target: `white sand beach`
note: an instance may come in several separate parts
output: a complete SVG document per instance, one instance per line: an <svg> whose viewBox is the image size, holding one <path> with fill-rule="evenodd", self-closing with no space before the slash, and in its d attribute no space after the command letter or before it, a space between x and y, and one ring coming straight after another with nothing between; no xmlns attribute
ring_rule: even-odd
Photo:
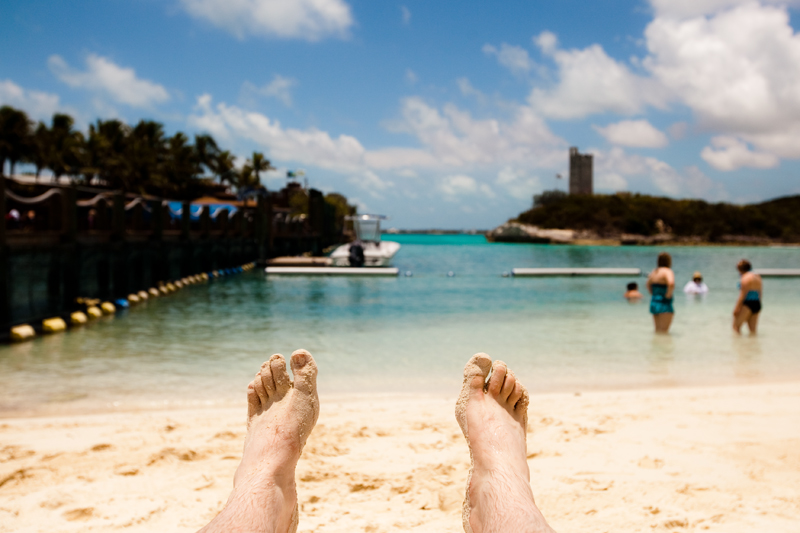
<svg viewBox="0 0 800 533"><path fill-rule="evenodd" d="M796 532L800 521L800 382L741 386L533 395L529 412L528 448L533 490L539 507L557 532L647 531ZM220 511L232 486L232 476L240 458L245 430L245 401L240 408L132 412L56 417L7 418L0 421L0 532L155 531L196 531ZM322 397L321 416L301 459L297 472L300 507L300 532L462 532L460 512L470 455L453 414L455 396Z"/></svg>

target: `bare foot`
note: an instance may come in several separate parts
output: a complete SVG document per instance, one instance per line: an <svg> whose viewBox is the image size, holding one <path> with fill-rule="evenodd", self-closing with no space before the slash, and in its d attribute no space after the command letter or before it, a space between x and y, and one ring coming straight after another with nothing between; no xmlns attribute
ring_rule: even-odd
<svg viewBox="0 0 800 533"><path fill-rule="evenodd" d="M202 532L223 531L293 533L297 527L297 498L295 484L295 469L303 447L318 418L319 404L316 386L317 366L311 354L304 350L297 350L292 354L291 361L294 383L289 378L283 356L277 353L264 363L247 389L248 411L247 433L242 460L234 476L234 489L223 510Z"/></svg>
<svg viewBox="0 0 800 533"><path fill-rule="evenodd" d="M463 513L463 524L466 533L518 533L553 532L535 504L530 485L530 474L527 462L526 442L528 393L501 361L492 362L486 354L478 353L465 366L462 390L456 406L456 416L470 448L472 467L468 478Z"/></svg>

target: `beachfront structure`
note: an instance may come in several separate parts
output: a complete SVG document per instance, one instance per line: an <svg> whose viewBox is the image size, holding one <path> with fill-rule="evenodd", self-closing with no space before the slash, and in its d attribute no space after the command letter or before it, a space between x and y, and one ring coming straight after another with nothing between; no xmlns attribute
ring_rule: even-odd
<svg viewBox="0 0 800 533"><path fill-rule="evenodd" d="M582 194L593 195L593 156L590 154L580 154L577 147L571 147L569 152L570 160L569 189L569 194Z"/></svg>

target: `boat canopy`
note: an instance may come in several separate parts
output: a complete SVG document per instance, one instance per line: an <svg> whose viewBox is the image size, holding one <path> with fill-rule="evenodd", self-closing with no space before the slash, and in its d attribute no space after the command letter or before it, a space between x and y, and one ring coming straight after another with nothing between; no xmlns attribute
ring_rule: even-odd
<svg viewBox="0 0 800 533"><path fill-rule="evenodd" d="M380 242L381 236L380 221L388 218L382 215L377 215L365 214L363 215L349 216L345 218L352 221L357 239L363 241Z"/></svg>

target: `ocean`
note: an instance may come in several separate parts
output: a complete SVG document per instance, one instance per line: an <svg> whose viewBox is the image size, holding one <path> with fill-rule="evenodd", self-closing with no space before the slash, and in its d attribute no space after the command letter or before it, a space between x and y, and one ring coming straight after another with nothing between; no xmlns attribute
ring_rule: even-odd
<svg viewBox="0 0 800 533"><path fill-rule="evenodd" d="M490 244L480 235L385 235L403 245L393 262L405 275L395 278L267 277L261 269L185 288L169 296L155 299L89 325L22 344L0 346L0 411L6 416L36 413L65 413L242 403L245 387L264 360L277 351L288 356L295 348L307 348L319 362L321 394L410 393L458 394L463 364L479 350L507 363L532 392L727 384L794 379L800 376L800 279L764 279L764 307L757 337L737 336L731 332L732 309L738 294L736 262L748 257L756 268L797 268L800 264L800 249L755 247L626 247ZM636 280L642 289L660 251L671 252L677 280L675 318L670 336L655 336L647 301L630 304L622 297L627 283ZM637 267L643 270L642 278L514 278L501 275L515 267ZM703 298L685 296L680 290L696 269L702 272L711 292Z"/></svg>

